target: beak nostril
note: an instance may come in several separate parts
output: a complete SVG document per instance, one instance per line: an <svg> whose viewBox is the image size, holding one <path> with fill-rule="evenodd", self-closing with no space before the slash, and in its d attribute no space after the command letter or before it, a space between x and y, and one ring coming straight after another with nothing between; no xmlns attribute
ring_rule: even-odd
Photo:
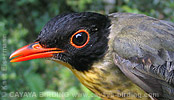
<svg viewBox="0 0 174 100"><path fill-rule="evenodd" d="M32 46L33 49L37 49L41 48L41 45L37 44L36 44Z"/></svg>

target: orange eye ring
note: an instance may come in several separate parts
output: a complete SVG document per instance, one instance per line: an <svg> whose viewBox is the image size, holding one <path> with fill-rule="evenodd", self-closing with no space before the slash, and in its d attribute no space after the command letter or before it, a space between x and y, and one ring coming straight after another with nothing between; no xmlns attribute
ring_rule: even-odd
<svg viewBox="0 0 174 100"><path fill-rule="evenodd" d="M80 29L82 30L80 30L73 34L70 40L70 44L76 48L82 48L87 45L88 41L89 43L89 37L90 39L89 34L86 30ZM87 37L87 39L85 43L84 44L80 46L75 44L73 41L74 36L80 33L83 33L81 32L86 33Z"/></svg>

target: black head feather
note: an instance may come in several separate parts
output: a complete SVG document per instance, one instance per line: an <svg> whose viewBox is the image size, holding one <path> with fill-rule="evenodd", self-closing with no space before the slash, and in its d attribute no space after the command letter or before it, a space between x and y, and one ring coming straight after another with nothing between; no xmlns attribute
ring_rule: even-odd
<svg viewBox="0 0 174 100"><path fill-rule="evenodd" d="M100 14L88 12L85 12L81 13L75 13L59 15L49 21L44 27L40 33L36 41L39 41L40 44L47 47L51 48L52 47L56 47L67 51L68 52L57 54L55 54L54 58L57 59L61 60L70 64L74 68L79 71L87 71L94 62L102 58L105 54L108 48L108 37L109 33L110 21L108 17ZM72 35L76 32L82 29L83 29L89 32L90 38L88 44L82 48L76 48L70 44L70 39Z"/></svg>

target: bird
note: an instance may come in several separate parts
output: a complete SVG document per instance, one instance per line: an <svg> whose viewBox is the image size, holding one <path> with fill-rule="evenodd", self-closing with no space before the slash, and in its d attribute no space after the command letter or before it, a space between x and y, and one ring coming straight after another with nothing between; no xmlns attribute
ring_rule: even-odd
<svg viewBox="0 0 174 100"><path fill-rule="evenodd" d="M118 12L105 15L93 12L82 12L78 13L72 13L62 14L58 15L47 22L34 42L19 49L10 55L11 62L18 62L41 58L46 58L61 64L70 69L83 85L87 87L91 91L98 96L105 100L151 100L174 100L174 23L168 21L162 20L155 18L142 14L124 13Z"/></svg>

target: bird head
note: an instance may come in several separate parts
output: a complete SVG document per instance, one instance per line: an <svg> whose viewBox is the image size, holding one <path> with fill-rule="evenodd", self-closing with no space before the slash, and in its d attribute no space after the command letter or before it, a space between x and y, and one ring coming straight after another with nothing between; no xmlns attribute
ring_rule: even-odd
<svg viewBox="0 0 174 100"><path fill-rule="evenodd" d="M90 69L92 64L100 59L106 54L108 47L108 37L109 33L110 21L108 17L100 14L88 12L83 12L81 13L75 13L65 14L59 15L51 19L43 28L34 43L32 43L21 48L15 51L15 52L11 54L10 58L14 58L10 61L13 62L17 62L41 58L47 58L61 63L70 65L73 69L75 69L79 71L86 71Z"/></svg>

